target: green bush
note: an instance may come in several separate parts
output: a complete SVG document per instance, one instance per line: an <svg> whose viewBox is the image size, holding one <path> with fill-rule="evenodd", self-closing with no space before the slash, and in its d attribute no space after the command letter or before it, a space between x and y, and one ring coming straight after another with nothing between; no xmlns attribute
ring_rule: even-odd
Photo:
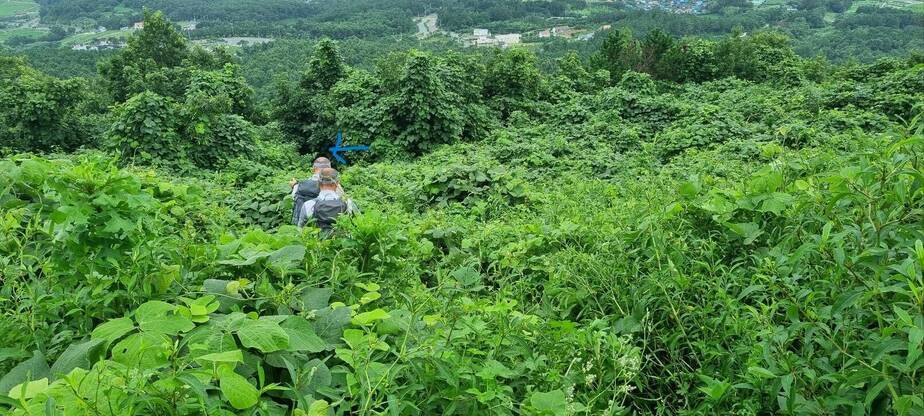
<svg viewBox="0 0 924 416"><path fill-rule="evenodd" d="M110 147L118 153L126 162L157 163L179 163L187 158L187 144L183 142L177 132L179 107L173 100L150 92L144 92L132 97L114 110L115 119L107 134Z"/></svg>

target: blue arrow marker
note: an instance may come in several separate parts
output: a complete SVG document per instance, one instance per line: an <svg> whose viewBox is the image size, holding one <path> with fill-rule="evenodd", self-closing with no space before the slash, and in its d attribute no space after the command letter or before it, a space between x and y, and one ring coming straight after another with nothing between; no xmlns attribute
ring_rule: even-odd
<svg viewBox="0 0 924 416"><path fill-rule="evenodd" d="M338 162L343 164L347 164L347 162L338 152L355 151L364 151L369 150L369 146L365 145L347 146L342 146L342 131L338 130L337 136L337 140L335 146L329 148L329 150L333 156Z"/></svg>

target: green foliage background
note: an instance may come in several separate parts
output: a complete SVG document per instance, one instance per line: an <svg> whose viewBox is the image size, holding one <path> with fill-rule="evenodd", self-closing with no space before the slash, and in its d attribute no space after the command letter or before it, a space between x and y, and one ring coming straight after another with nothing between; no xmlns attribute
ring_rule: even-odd
<svg viewBox="0 0 924 416"><path fill-rule="evenodd" d="M520 48L479 55L446 51L402 50L361 68L345 59L337 41L319 41L293 78L282 77L263 108L231 53L192 48L161 13L147 12L145 29L100 65L99 78L62 80L42 73L16 57L0 59L0 315L0 406L7 413L85 415L320 415L917 414L924 412L924 245L921 233L924 187L924 65L919 54L837 67L797 56L788 38L775 32L737 33L719 39L675 38L659 30L638 37L625 29L609 32L586 64L576 52L552 59ZM344 187L363 212L340 220L332 239L286 224L291 208L288 179L302 177L338 127L350 142L374 146L341 168Z"/></svg>

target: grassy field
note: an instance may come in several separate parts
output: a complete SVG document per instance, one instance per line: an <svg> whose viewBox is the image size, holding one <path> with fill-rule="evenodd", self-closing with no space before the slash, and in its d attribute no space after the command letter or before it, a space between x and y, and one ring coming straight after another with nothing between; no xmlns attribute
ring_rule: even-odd
<svg viewBox="0 0 924 416"><path fill-rule="evenodd" d="M0 44L11 38L15 36L20 36L39 37L48 33L48 30L44 28L15 28L11 29L0 29Z"/></svg>
<svg viewBox="0 0 924 416"><path fill-rule="evenodd" d="M863 6L888 7L902 9L907 9L919 11L924 11L924 1L920 0L855 0L849 10L851 13L856 11L858 7ZM751 0L755 7L775 7L784 6L788 3L784 0Z"/></svg>
<svg viewBox="0 0 924 416"><path fill-rule="evenodd" d="M110 39L123 37L127 38L132 31L112 30L103 32L81 33L70 36L62 40L61 43L64 46L70 46L90 42L99 39Z"/></svg>
<svg viewBox="0 0 924 416"><path fill-rule="evenodd" d="M20 14L38 12L39 8L39 5L33 1L19 0L0 0L0 18L14 16Z"/></svg>
<svg viewBox="0 0 924 416"><path fill-rule="evenodd" d="M918 11L924 11L924 1L918 0L855 0L849 11L854 12L858 7L863 6L888 7L894 8L915 10Z"/></svg>

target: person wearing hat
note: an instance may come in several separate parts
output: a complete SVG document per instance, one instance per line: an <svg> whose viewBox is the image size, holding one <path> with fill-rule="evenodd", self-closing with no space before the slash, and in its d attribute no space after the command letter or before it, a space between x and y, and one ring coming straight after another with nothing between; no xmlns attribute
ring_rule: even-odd
<svg viewBox="0 0 924 416"><path fill-rule="evenodd" d="M301 208L298 219L298 226L303 227L310 221L314 221L315 225L328 235L331 233L333 225L336 221L338 216L345 213L350 214L358 211L354 203L344 197L342 191L340 192L339 174L334 168L322 168L318 174L319 192L316 198L306 201Z"/></svg>
<svg viewBox="0 0 924 416"><path fill-rule="evenodd" d="M298 181L295 177L290 180L289 184L292 189L292 196L295 201L293 208L292 217L291 221L293 225L297 225L299 213L301 208L306 201L316 198L320 191L318 180L320 170L326 168L331 168L331 163L329 159L325 157L319 157L314 160L312 167L312 176L304 181ZM342 189L338 192L342 192Z"/></svg>

